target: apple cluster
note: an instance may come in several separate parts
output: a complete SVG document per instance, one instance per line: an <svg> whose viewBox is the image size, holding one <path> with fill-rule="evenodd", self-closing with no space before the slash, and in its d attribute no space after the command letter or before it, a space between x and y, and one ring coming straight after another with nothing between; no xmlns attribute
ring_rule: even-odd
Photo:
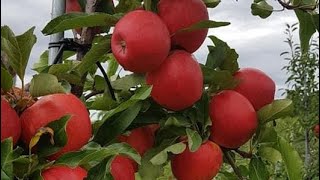
<svg viewBox="0 0 320 180"><path fill-rule="evenodd" d="M145 73L147 83L153 86L151 95L154 100L165 108L176 111L184 109L193 105L201 97L203 86L203 78L200 66L192 54L201 46L207 35L208 29L203 29L191 32L180 32L181 30L201 21L210 19L205 5L202 0L186 0L182 3L178 0L161 0L158 4L157 8L158 10L157 14L153 12L144 10L137 10L127 13L115 26L111 41L112 52L119 63L126 70L136 73Z"/></svg>

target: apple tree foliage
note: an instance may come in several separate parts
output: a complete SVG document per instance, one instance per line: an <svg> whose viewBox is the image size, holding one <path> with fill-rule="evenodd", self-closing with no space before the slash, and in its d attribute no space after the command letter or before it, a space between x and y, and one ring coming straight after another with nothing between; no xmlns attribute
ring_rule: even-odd
<svg viewBox="0 0 320 180"><path fill-rule="evenodd" d="M37 152L32 152L21 143L14 147L11 138L1 142L1 179L42 179L41 170L52 165L81 166L88 170L88 180L98 176L105 179L111 179L109 162L116 155L121 154L130 157L140 164L136 179L148 180L172 178L169 160L172 155L182 153L187 145L177 141L180 136L187 136L189 148L195 151L209 136L208 128L211 124L208 113L209 95L227 89L233 89L236 83L232 75L239 67L237 62L238 56L237 52L224 41L213 35L207 37L213 42L208 47L209 52L205 63L201 64L204 80L205 89L201 98L194 106L181 111L175 112L166 111L150 99L151 86L146 85L144 75L131 73L122 77L118 74L121 68L115 59L111 51L110 38L112 34L109 30L127 13L139 7L143 4L146 10L155 11L158 0L120 0L116 6L100 6L99 12L68 13L51 20L42 30L43 35L50 35L58 32L85 27L82 32L82 37L76 41L84 44L89 43L92 47L86 52L77 52L77 59L74 58L75 52L65 51L60 64L50 64L48 58L48 51L44 52L33 68L37 73L28 84L24 81L24 77L31 50L37 39L34 33L35 26L20 35L15 35L8 26L1 26L1 88L4 93L10 91L13 86L13 75L17 75L22 82L22 93L29 93L34 99L45 95L64 92L75 92L75 86L82 90L77 94L91 113L94 136L81 150L65 154L55 161L46 161L43 156L49 149L40 145ZM285 2L278 0L283 8L295 11L299 24L292 26L288 26L287 33L289 37L287 41L290 47L290 51L281 54L288 55L289 65L284 67L290 74L288 81L293 83L294 89L287 90L288 98L275 100L258 111L259 127L252 139L246 144L237 149L224 151L224 163L215 179L251 179L255 180L278 179L300 180L306 178L316 178L320 175L311 169L319 166L311 163L316 147L312 147L310 152L310 145L306 145L309 150L301 149L302 144L310 135L304 137L303 130L311 128L317 120L308 120L319 116L315 111L320 104L314 98L319 96L318 83L315 79L314 74L318 69L319 55L315 53L314 48L318 49L318 45L309 40L319 29L319 14L316 10L318 5L316 0L292 0ZM155 146L142 157L127 144L115 142L116 137L128 130L154 123L160 124L160 128L157 132ZM272 15L274 8L264 0L253 0L251 7L251 13L264 19ZM56 122L53 129L60 132L54 135L57 141L51 150L58 151L66 140L65 129L66 118L62 118ZM216 28L231 24L223 21L208 20L196 23L183 31L191 31L203 28ZM105 78L97 72L96 61L106 64L106 74L112 85L112 90L106 85ZM102 25L105 33L90 37L90 28ZM299 41L298 46L292 42L290 33L299 29ZM203 0L208 8L214 8L219 5L220 0ZM27 106L26 100L22 94L16 106L19 113L19 108ZM86 0L79 0L85 10ZM112 94L116 96L116 100L112 99ZM314 141L318 139L310 139L306 142ZM302 157L306 158L305 165Z"/></svg>

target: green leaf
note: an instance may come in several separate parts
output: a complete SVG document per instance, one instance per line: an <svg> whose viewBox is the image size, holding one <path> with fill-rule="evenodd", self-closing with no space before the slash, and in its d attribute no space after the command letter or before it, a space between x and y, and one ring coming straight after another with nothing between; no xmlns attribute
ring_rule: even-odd
<svg viewBox="0 0 320 180"><path fill-rule="evenodd" d="M207 7L208 8L214 8L218 6L221 1L222 0L203 0Z"/></svg>
<svg viewBox="0 0 320 180"><path fill-rule="evenodd" d="M48 69L52 69L50 70L49 70L51 74L57 74L58 72L61 73L66 72L71 68L69 67L74 65L71 63L61 65L63 64L61 64L49 65L49 51L47 50L42 53L38 62L34 63L32 70L33 70L39 73L47 73L48 71ZM63 52L62 61L68 60L67 59L69 58L74 55L75 55L75 52L71 51L65 51ZM64 66L64 67L68 66L69 69L63 68L60 71L60 66ZM46 69L47 71L45 71ZM53 73L54 72L56 73Z"/></svg>
<svg viewBox="0 0 320 180"><path fill-rule="evenodd" d="M249 166L249 176L250 180L265 180L269 179L269 175L270 176L267 168L264 162L262 161L260 157L254 156L251 160Z"/></svg>
<svg viewBox="0 0 320 180"><path fill-rule="evenodd" d="M310 39L315 32L316 32L316 28L313 22L313 18L312 15L307 12L297 9L296 8L295 13L299 21L299 34L300 40L301 52L302 54L306 54L308 52L309 48L309 43Z"/></svg>
<svg viewBox="0 0 320 180"><path fill-rule="evenodd" d="M69 63L65 63L63 64L55 64L51 65L48 71L48 73L53 75L58 76L60 74L68 73L68 72L73 66L73 64Z"/></svg>
<svg viewBox="0 0 320 180"><path fill-rule="evenodd" d="M195 104L196 112L197 113L196 115L198 123L196 123L200 125L198 125L201 129L201 133L203 138L206 139L206 138L204 135L208 133L208 127L212 125L211 118L210 120L209 113L209 106L210 98L209 94L205 91L204 91L200 100Z"/></svg>
<svg viewBox="0 0 320 180"><path fill-rule="evenodd" d="M101 125L96 134L94 137L93 141L97 142L102 145L108 144L109 143L126 130L138 114L141 109L142 105L139 101L129 108L121 113L121 114L113 119L106 121Z"/></svg>
<svg viewBox="0 0 320 180"><path fill-rule="evenodd" d="M64 14L50 21L41 32L45 35L48 35L67 30L71 29L75 29L83 27L107 26L114 26L120 18L119 14L112 15L105 13L101 13L97 12L88 14L89 13L79 12L74 12L72 13Z"/></svg>
<svg viewBox="0 0 320 180"><path fill-rule="evenodd" d="M101 59L103 55L109 52L111 48L111 41L110 37L104 37L102 41L101 39L98 43L94 43L91 48L86 54L81 61L75 68L80 74L81 75L85 74L90 68L90 67L95 66L95 63Z"/></svg>
<svg viewBox="0 0 320 180"><path fill-rule="evenodd" d="M141 158L137 151L135 150L129 145L125 143L116 143L106 147L102 147L96 145L92 147L88 146L85 148L79 151L74 152L70 152L63 155L58 159L55 162L56 165L65 165L73 167L80 166L82 165L100 162L104 159L111 156L118 155L123 155L127 156L135 161L139 164L141 163Z"/></svg>
<svg viewBox="0 0 320 180"><path fill-rule="evenodd" d="M1 28L1 32L4 28L5 32L0 34L4 34L4 36L1 36L1 49L5 52L9 59L9 61L8 61L10 65L17 74L22 81L24 83L24 79L25 71L33 45L36 43L36 36L33 34L35 27L30 28L30 29L21 35L15 37L11 30L8 29L10 28L6 26Z"/></svg>
<svg viewBox="0 0 320 180"><path fill-rule="evenodd" d="M118 63L113 55L114 54L110 54L109 56L108 63L107 74L110 79L113 75L115 75L118 69L119 65L119 63Z"/></svg>
<svg viewBox="0 0 320 180"><path fill-rule="evenodd" d="M315 27L318 32L319 32L319 14L313 14L312 16L312 20Z"/></svg>
<svg viewBox="0 0 320 180"><path fill-rule="evenodd" d="M1 67L1 89L6 92L10 90L12 88L13 84L13 77L11 75L5 68Z"/></svg>
<svg viewBox="0 0 320 180"><path fill-rule="evenodd" d="M119 3L115 8L116 13L127 13L127 12L137 9L140 5L141 7L141 1L137 0L119 0Z"/></svg>
<svg viewBox="0 0 320 180"><path fill-rule="evenodd" d="M154 165L159 165L163 164L167 161L168 157L168 153L179 154L181 153L185 150L186 146L187 145L181 142L172 145L166 148L160 152L152 158L151 157L150 162Z"/></svg>
<svg viewBox="0 0 320 180"><path fill-rule="evenodd" d="M282 137L278 137L278 140L274 147L276 149L280 152L281 156L286 168L287 176L288 174L288 179L293 180L299 180L303 179L303 163L301 157L300 157L298 152L283 138Z"/></svg>
<svg viewBox="0 0 320 180"><path fill-rule="evenodd" d="M260 0L262 1L252 3L251 6L251 11L252 15L256 16L260 16L259 17L264 19L268 17L272 14L273 10L273 7L266 2L265 0Z"/></svg>
<svg viewBox="0 0 320 180"><path fill-rule="evenodd" d="M138 85L144 85L145 83L145 76L140 74L138 74L132 73L134 74L127 75L121 78L116 80L116 81L111 82L113 88L117 90L129 90L129 89Z"/></svg>
<svg viewBox="0 0 320 180"><path fill-rule="evenodd" d="M292 115L293 111L293 104L291 100L287 99L282 99L280 100L274 100L272 103L265 106L261 108L258 112L258 116L260 124L264 124L271 121L276 120L276 119Z"/></svg>
<svg viewBox="0 0 320 180"><path fill-rule="evenodd" d="M113 180L110 170L111 165L114 158L113 156L110 156L104 159L99 163L93 167L89 169L88 174L86 180L105 180Z"/></svg>
<svg viewBox="0 0 320 180"><path fill-rule="evenodd" d="M95 75L94 80L94 89L97 91L104 91L106 86L106 83L104 77L97 75Z"/></svg>
<svg viewBox="0 0 320 180"><path fill-rule="evenodd" d="M198 132L190 129L188 128L187 127L186 132L188 139L188 146L191 152L193 152L197 151L199 147L200 147L202 143L202 139Z"/></svg>
<svg viewBox="0 0 320 180"><path fill-rule="evenodd" d="M265 146L267 147L263 146L258 149L258 155L263 158L272 163L275 164L278 162L282 161L282 158L280 152L275 149L271 147Z"/></svg>
<svg viewBox="0 0 320 180"><path fill-rule="evenodd" d="M190 127L191 125L191 123L187 121L186 122L186 118L178 114L176 115L171 116L165 121L164 126L168 126L183 127Z"/></svg>
<svg viewBox="0 0 320 180"><path fill-rule="evenodd" d="M260 144L273 144L277 142L277 133L273 127L270 127L260 126L253 140L254 145Z"/></svg>
<svg viewBox="0 0 320 180"><path fill-rule="evenodd" d="M204 79L204 84L209 84L213 90L219 91L221 90L232 89L236 87L238 81L233 77L230 71L224 70L217 71L212 68L202 65L201 66L201 67Z"/></svg>
<svg viewBox="0 0 320 180"><path fill-rule="evenodd" d="M228 22L221 22L209 20L204 20L199 22L198 22L186 28L180 29L180 30L176 32L176 34L184 32L191 32L197 30L203 29L214 28L230 25L230 23Z"/></svg>
<svg viewBox="0 0 320 180"><path fill-rule="evenodd" d="M110 96L105 94L102 96L96 96L94 99L94 100L87 102L88 106L89 109L94 110L110 110L114 108L118 105L116 101L115 102L112 98L108 97Z"/></svg>
<svg viewBox="0 0 320 180"><path fill-rule="evenodd" d="M49 58L48 59L49 55L49 51L48 50L44 51L40 56L40 60L39 58L38 62L34 63L32 70L33 70L39 73L43 72L44 70L48 68L49 64L48 60Z"/></svg>
<svg viewBox="0 0 320 180"><path fill-rule="evenodd" d="M63 87L58 81L57 77L53 75L44 73L41 73L37 75L34 75L30 85L30 94L34 97L38 97L50 94L59 93L65 93L65 91Z"/></svg>
<svg viewBox="0 0 320 180"><path fill-rule="evenodd" d="M71 119L71 115L66 115L62 117L55 121L53 121L46 126L50 128L53 130L54 134L53 139L54 137L54 144L51 144L46 135L45 138L40 138L40 139L37 145L37 154L41 157L45 157L53 154L57 152L63 148L66 145L68 137L67 136L66 130L68 121Z"/></svg>
<svg viewBox="0 0 320 180"><path fill-rule="evenodd" d="M171 146L175 144L176 144L176 142L177 138L167 138L159 145L153 148L146 152L142 158L141 162L141 166L139 168L139 174L142 180L156 180L159 176L163 174L164 168L162 167L166 164L156 165L155 164L161 164L159 163L164 159L166 159L160 156L167 156L167 152L164 150ZM166 153L164 155L160 155L159 160L160 162L157 162L158 161L157 158L155 159L154 160L154 165L150 160L159 154L164 153ZM179 146L181 145L178 145L177 150L179 150Z"/></svg>
<svg viewBox="0 0 320 180"><path fill-rule="evenodd" d="M103 121L104 121L111 117L115 114L125 110L135 104L136 102L147 99L150 96L152 88L151 86L144 86L140 88L139 88L132 97L128 100L120 104L120 105L113 109L107 112L105 116L103 117Z"/></svg>
<svg viewBox="0 0 320 180"><path fill-rule="evenodd" d="M18 47L19 45L16 39L15 35L11 29L8 26L4 25L6 26L1 26L1 37L7 39L14 47Z"/></svg>
<svg viewBox="0 0 320 180"><path fill-rule="evenodd" d="M13 180L13 166L12 161L13 145L12 138L6 138L8 139L4 139L1 143L1 179L6 180Z"/></svg>
<svg viewBox="0 0 320 180"><path fill-rule="evenodd" d="M214 36L209 36L210 40L211 39L215 46L209 46L209 53L207 59L207 61L205 65L209 67L214 69L218 67L221 70L227 70L231 72L231 74L239 70L239 66L237 60L239 56L236 52L235 50L230 48L227 43L226 43Z"/></svg>

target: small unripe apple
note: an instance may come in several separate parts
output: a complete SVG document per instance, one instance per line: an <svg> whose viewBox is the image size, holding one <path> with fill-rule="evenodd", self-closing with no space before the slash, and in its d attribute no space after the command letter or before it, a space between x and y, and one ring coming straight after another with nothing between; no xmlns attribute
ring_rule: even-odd
<svg viewBox="0 0 320 180"><path fill-rule="evenodd" d="M225 90L213 96L210 102L209 108L209 112L212 123L211 130L211 134L210 139L215 142L219 145L223 147L232 149L237 148L246 143L253 135L256 131L258 123L256 113L253 107L249 101L242 95L235 91L231 90Z"/></svg>
<svg viewBox="0 0 320 180"><path fill-rule="evenodd" d="M1 141L10 137L14 138L13 139L13 144L15 145L19 139L21 134L21 123L18 115L16 112L7 101L3 98L1 98Z"/></svg>
<svg viewBox="0 0 320 180"><path fill-rule="evenodd" d="M271 103L274 99L275 93L275 82L267 75L263 72L257 69L253 68L243 68L234 74L234 78L240 81L239 82L239 83L234 90L238 92L247 98L251 103L255 109L257 111L263 107L264 106Z"/></svg>
<svg viewBox="0 0 320 180"><path fill-rule="evenodd" d="M313 129L315 136L319 138L319 124L318 124L314 126L314 131Z"/></svg>
<svg viewBox="0 0 320 180"><path fill-rule="evenodd" d="M175 177L179 180L211 180L215 177L219 170L223 162L222 152L219 146L211 141L207 141L201 145L197 151L191 152L187 146L183 153L174 156L171 162L172 171Z"/></svg>
<svg viewBox="0 0 320 180"><path fill-rule="evenodd" d="M44 170L41 174L44 180L82 180L86 178L87 176L87 171L84 169L80 167L76 167L74 168L66 166L53 166L48 169Z"/></svg>
<svg viewBox="0 0 320 180"><path fill-rule="evenodd" d="M158 68L163 62L166 58L169 52L170 48L170 37L169 32L166 26L159 16L152 12L143 10L136 10L128 13L118 21L118 22L115 26L111 41L112 51L116 59L119 63L126 70L137 73L144 73L152 71Z"/></svg>
<svg viewBox="0 0 320 180"><path fill-rule="evenodd" d="M194 24L204 20L208 20L209 18L208 12L206 6L202 0L161 0L158 4L158 13L161 18L166 24L172 36L172 46L175 47L177 46L182 48L191 53L195 52L203 43L208 33L208 29L203 29L197 30L190 32L184 32L176 33L180 30L189 27Z"/></svg>
<svg viewBox="0 0 320 180"><path fill-rule="evenodd" d="M164 62L157 70L147 73L146 80L148 84L153 86L151 94L152 98L159 104L168 109L176 111L184 109L190 107L197 101L201 98L203 86L203 77L202 72L200 66L192 54L182 50L175 50L170 54Z"/></svg>
<svg viewBox="0 0 320 180"><path fill-rule="evenodd" d="M113 176L114 180L135 180L135 172L134 167L132 163L132 160L126 157L118 155L113 160L111 164L111 175Z"/></svg>

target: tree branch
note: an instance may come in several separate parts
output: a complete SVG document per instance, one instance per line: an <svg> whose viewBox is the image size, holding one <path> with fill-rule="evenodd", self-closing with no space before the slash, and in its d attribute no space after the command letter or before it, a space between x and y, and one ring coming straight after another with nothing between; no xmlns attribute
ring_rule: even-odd
<svg viewBox="0 0 320 180"><path fill-rule="evenodd" d="M238 167L237 167L230 154L228 150L223 150L223 152L227 161L231 166L233 169L239 180L244 180L243 176L242 176L240 171Z"/></svg>
<svg viewBox="0 0 320 180"><path fill-rule="evenodd" d="M110 81L100 62L98 61L97 60L96 64L100 70L103 75L104 78L107 84L110 94L112 98L112 99L116 101L116 99L115 94Z"/></svg>
<svg viewBox="0 0 320 180"><path fill-rule="evenodd" d="M86 27L82 28L82 31L80 39L78 43L83 44L91 44L94 36L93 29L94 27ZM87 0L85 11L87 13L91 13L95 12L97 3L97 0ZM70 85L72 86L71 93L76 95L78 97L82 96L83 92L83 85L79 86L80 85ZM77 52L77 60L80 61L81 61L87 52L88 51L86 51L82 49ZM87 74L86 72L81 78L82 84L84 84Z"/></svg>
<svg viewBox="0 0 320 180"><path fill-rule="evenodd" d="M240 156L244 158L248 158L251 159L252 157L252 153L251 152L247 152L239 150L240 149L235 149L234 151L240 155Z"/></svg>
<svg viewBox="0 0 320 180"><path fill-rule="evenodd" d="M101 94L105 91L93 91L91 92L84 97L85 99L86 100L96 95Z"/></svg>

